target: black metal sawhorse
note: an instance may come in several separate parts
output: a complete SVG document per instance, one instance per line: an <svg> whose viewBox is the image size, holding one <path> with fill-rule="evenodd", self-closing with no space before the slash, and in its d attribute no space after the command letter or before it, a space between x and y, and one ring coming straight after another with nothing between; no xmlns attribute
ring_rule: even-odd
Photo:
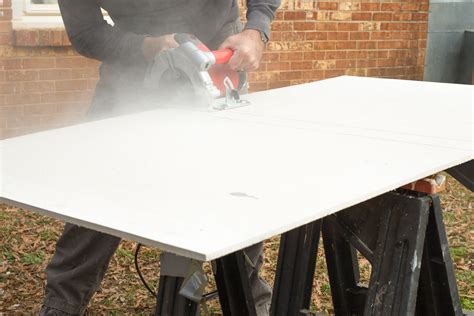
<svg viewBox="0 0 474 316"><path fill-rule="evenodd" d="M310 307L310 301L319 236L319 229L321 228L334 308L335 315L462 315L461 307L458 293L438 196L404 192L387 193L282 235L271 311L271 315L303 315ZM359 285L359 270L356 249L370 262L372 268L369 287Z"/></svg>
<svg viewBox="0 0 474 316"><path fill-rule="evenodd" d="M322 234L335 315L406 315L461 316L462 312L438 196L402 191L387 193L286 233L281 237L271 310L271 316L304 315L310 309L310 305L319 239ZM251 293L244 252L239 251L216 260L215 276L223 315L253 316L257 314ZM156 315L169 316L180 315L195 316L198 305L176 294L183 279L165 277L160 283L159 296ZM359 284L359 269L356 250L370 262L372 269L368 288Z"/></svg>

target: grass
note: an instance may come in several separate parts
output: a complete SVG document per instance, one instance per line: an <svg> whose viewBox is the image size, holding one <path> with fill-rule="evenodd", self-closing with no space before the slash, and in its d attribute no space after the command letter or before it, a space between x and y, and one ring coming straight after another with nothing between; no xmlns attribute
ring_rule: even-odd
<svg viewBox="0 0 474 316"><path fill-rule="evenodd" d="M45 282L44 270L54 251L55 242L61 233L63 224L59 221L5 205L0 205L0 313L21 313L28 314L37 312L41 305ZM441 198L448 237L460 295L463 308L474 310L474 228L473 195L451 178L448 178L447 190L441 194ZM107 274L100 289L93 298L88 310L90 314L125 315L149 315L153 310L154 300L142 285L136 273L133 263L135 243L128 241L123 241L112 260ZM332 312L330 289L321 246L318 255L311 310L328 313ZM140 265L143 273L152 287L158 283L159 265L159 250L143 247L140 254ZM272 285L273 281L279 244L279 237L275 237L265 242L265 259L262 277ZM367 282L370 274L370 266L365 259L360 258L362 282ZM206 306L207 314L214 314L219 312L218 302L213 301ZM205 263L205 269L210 276L209 290L215 287L210 265Z"/></svg>

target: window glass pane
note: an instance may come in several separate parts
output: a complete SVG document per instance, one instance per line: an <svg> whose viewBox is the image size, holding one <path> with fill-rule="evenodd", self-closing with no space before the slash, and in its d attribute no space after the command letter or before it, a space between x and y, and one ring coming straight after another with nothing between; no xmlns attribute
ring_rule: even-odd
<svg viewBox="0 0 474 316"><path fill-rule="evenodd" d="M58 2L58 0L31 0L31 3L34 4L57 4Z"/></svg>

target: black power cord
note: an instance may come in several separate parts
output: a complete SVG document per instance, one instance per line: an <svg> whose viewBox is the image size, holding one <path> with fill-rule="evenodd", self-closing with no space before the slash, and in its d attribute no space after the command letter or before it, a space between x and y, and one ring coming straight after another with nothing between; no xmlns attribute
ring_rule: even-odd
<svg viewBox="0 0 474 316"><path fill-rule="evenodd" d="M148 284L144 278L140 270L140 268L138 262L138 257L142 244L140 243L138 243L136 249L134 258L134 262L136 270L143 284L149 292L153 297L156 297L156 293Z"/></svg>
<svg viewBox="0 0 474 316"><path fill-rule="evenodd" d="M137 242L137 246L135 251L134 260L134 264L138 275L143 284L151 295L156 298L157 293L149 286L141 272L139 265L138 260L139 253L142 246L142 244ZM218 291L216 290L211 292L210 292L203 295L203 301L208 301L214 299L218 297Z"/></svg>

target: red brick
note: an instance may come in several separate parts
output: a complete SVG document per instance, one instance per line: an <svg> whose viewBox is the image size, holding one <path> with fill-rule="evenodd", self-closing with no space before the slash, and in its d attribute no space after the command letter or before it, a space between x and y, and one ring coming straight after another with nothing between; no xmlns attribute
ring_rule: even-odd
<svg viewBox="0 0 474 316"><path fill-rule="evenodd" d="M68 103L58 103L54 104L56 114L57 113L83 113L90 107L89 103L85 102L70 102Z"/></svg>
<svg viewBox="0 0 474 316"><path fill-rule="evenodd" d="M361 11L380 11L381 6L380 3L361 3Z"/></svg>
<svg viewBox="0 0 474 316"><path fill-rule="evenodd" d="M402 46L406 45L405 42L401 41L378 41L377 43L377 47L380 49L392 49L407 48Z"/></svg>
<svg viewBox="0 0 474 316"><path fill-rule="evenodd" d="M249 88L250 92L253 92L264 91L268 89L268 83L266 82L253 82L249 84Z"/></svg>
<svg viewBox="0 0 474 316"><path fill-rule="evenodd" d="M301 41L305 39L305 36L306 32L281 32L281 40L284 41Z"/></svg>
<svg viewBox="0 0 474 316"><path fill-rule="evenodd" d="M373 16L373 20L378 21L388 21L392 20L392 14L390 13L374 13Z"/></svg>
<svg viewBox="0 0 474 316"><path fill-rule="evenodd" d="M308 71L304 71L303 74L303 79L324 79L324 70L312 70Z"/></svg>
<svg viewBox="0 0 474 316"><path fill-rule="evenodd" d="M377 66L377 60L357 60L356 63L356 68L372 68Z"/></svg>
<svg viewBox="0 0 474 316"><path fill-rule="evenodd" d="M68 80L56 81L55 85L56 91L65 91L80 90L84 90L88 89L88 81L84 79L80 79L78 80Z"/></svg>
<svg viewBox="0 0 474 316"><path fill-rule="evenodd" d="M345 71L340 69L335 69L333 70L325 70L325 74L324 77L326 78L330 78L345 75Z"/></svg>
<svg viewBox="0 0 474 316"><path fill-rule="evenodd" d="M357 21L370 21L372 18L372 13L366 12L353 12L352 15L352 20Z"/></svg>
<svg viewBox="0 0 474 316"><path fill-rule="evenodd" d="M326 69L332 69L336 67L336 61L332 60L317 60L319 61L315 61L313 67L315 69L325 70Z"/></svg>
<svg viewBox="0 0 474 316"><path fill-rule="evenodd" d="M338 23L338 30L341 31L357 31L359 28L359 24L357 23L344 23L340 22L342 23Z"/></svg>
<svg viewBox="0 0 474 316"><path fill-rule="evenodd" d="M25 116L26 115L42 115L55 113L55 105L53 104L35 104L31 105L26 105L23 107Z"/></svg>
<svg viewBox="0 0 474 316"><path fill-rule="evenodd" d="M284 13L284 20L305 20L306 18L306 12L291 11L287 11L285 12Z"/></svg>
<svg viewBox="0 0 474 316"><path fill-rule="evenodd" d="M12 58L14 59L8 58L3 61L3 69L8 70L21 69L22 67L22 60L19 58Z"/></svg>
<svg viewBox="0 0 474 316"><path fill-rule="evenodd" d="M16 81L33 81L38 79L39 75L37 71L29 70L11 70L6 72L6 80L11 82Z"/></svg>
<svg viewBox="0 0 474 316"><path fill-rule="evenodd" d="M264 52L262 56L262 61L278 61L279 59L280 55L281 54L277 53Z"/></svg>
<svg viewBox="0 0 474 316"><path fill-rule="evenodd" d="M0 21L11 21L12 19L12 10L9 8L3 8L1 9L0 10L1 14L0 17Z"/></svg>
<svg viewBox="0 0 474 316"><path fill-rule="evenodd" d="M284 80L301 79L302 77L302 72L300 71L284 71L286 72L281 72L279 75L280 80Z"/></svg>
<svg viewBox="0 0 474 316"><path fill-rule="evenodd" d="M392 18L395 21L411 21L412 19L412 13L393 13Z"/></svg>
<svg viewBox="0 0 474 316"><path fill-rule="evenodd" d="M353 40L368 40L370 37L370 33L368 32L351 32L350 35L350 39Z"/></svg>
<svg viewBox="0 0 474 316"><path fill-rule="evenodd" d="M87 67L87 59L86 59L82 57L58 57L56 60L56 67L59 68L76 68Z"/></svg>
<svg viewBox="0 0 474 316"><path fill-rule="evenodd" d="M345 32L339 31L341 32L328 32L328 40L348 40L349 38L349 32Z"/></svg>
<svg viewBox="0 0 474 316"><path fill-rule="evenodd" d="M370 39L374 40L389 39L393 39L393 34L396 32L388 32L385 31L381 32L371 32L370 35Z"/></svg>
<svg viewBox="0 0 474 316"><path fill-rule="evenodd" d="M359 50L352 50L347 52L347 58L350 59L364 59L368 58L368 53L367 51Z"/></svg>
<svg viewBox="0 0 474 316"><path fill-rule="evenodd" d="M9 82L5 83L0 83L0 94L12 94L17 93L20 91L21 85L19 82Z"/></svg>
<svg viewBox="0 0 474 316"><path fill-rule="evenodd" d="M412 20L415 21L428 21L428 13L413 13L412 16Z"/></svg>
<svg viewBox="0 0 474 316"><path fill-rule="evenodd" d="M18 105L31 104L40 103L41 97L39 93L29 93L27 94L16 94L6 95L5 102L5 104L10 105Z"/></svg>
<svg viewBox="0 0 474 316"><path fill-rule="evenodd" d="M312 69L312 62L310 61L299 61L295 62L292 62L291 65L291 70L301 70Z"/></svg>
<svg viewBox="0 0 474 316"><path fill-rule="evenodd" d="M92 78L99 78L99 68L95 67L97 68L80 68L70 69L71 73L70 79Z"/></svg>
<svg viewBox="0 0 474 316"><path fill-rule="evenodd" d="M272 30L277 31L292 31L293 29L293 22L275 22L273 23L272 24Z"/></svg>
<svg viewBox="0 0 474 316"><path fill-rule="evenodd" d="M338 51L334 51L326 52L326 59L330 60L335 59L345 59L347 55L347 53L346 51L336 50Z"/></svg>
<svg viewBox="0 0 474 316"><path fill-rule="evenodd" d="M314 30L316 27L316 23L314 22L294 22L294 30Z"/></svg>
<svg viewBox="0 0 474 316"><path fill-rule="evenodd" d="M336 63L336 68L352 68L356 67L356 61L354 60L337 60Z"/></svg>
<svg viewBox="0 0 474 316"><path fill-rule="evenodd" d="M23 82L22 84L22 88L23 92L29 93L30 92L44 92L53 91L54 89L54 82L50 81L38 81L34 82Z"/></svg>
<svg viewBox="0 0 474 316"><path fill-rule="evenodd" d="M282 53L284 52L280 53L280 61L287 61L296 60L300 60L303 58L303 54L304 53L300 52Z"/></svg>
<svg viewBox="0 0 474 316"><path fill-rule="evenodd" d="M0 24L0 32L4 33L8 33L12 31L12 23L9 21L1 21Z"/></svg>
<svg viewBox="0 0 474 316"><path fill-rule="evenodd" d="M39 35L38 31L34 30L28 30L24 29L26 30L17 30L13 32L13 42L15 46L38 46L39 44Z"/></svg>
<svg viewBox="0 0 474 316"><path fill-rule="evenodd" d="M337 22L318 22L317 24L316 22L315 29L318 30L335 31L337 30L338 26Z"/></svg>
<svg viewBox="0 0 474 316"><path fill-rule="evenodd" d="M270 35L271 40L274 41L281 41L281 32L271 32Z"/></svg>
<svg viewBox="0 0 474 316"><path fill-rule="evenodd" d="M384 11L400 11L403 4L394 2L395 3L382 3L381 6L381 10Z"/></svg>
<svg viewBox="0 0 474 316"><path fill-rule="evenodd" d="M318 2L317 6L319 10L337 10L338 8L338 3L336 2Z"/></svg>
<svg viewBox="0 0 474 316"><path fill-rule="evenodd" d="M377 42L375 41L358 41L357 44L357 49L376 49L377 46Z"/></svg>
<svg viewBox="0 0 474 316"><path fill-rule="evenodd" d="M401 8L402 11L418 11L420 6L420 4L418 3L402 3Z"/></svg>
<svg viewBox="0 0 474 316"><path fill-rule="evenodd" d="M419 9L421 11L425 11L425 12L429 10L429 4L428 2L426 3L421 3Z"/></svg>
<svg viewBox="0 0 474 316"><path fill-rule="evenodd" d="M319 60L323 60L325 57L325 52L318 51L314 51L312 52L305 52L304 55L304 60L312 60L310 61Z"/></svg>
<svg viewBox="0 0 474 316"><path fill-rule="evenodd" d="M326 32L306 32L306 40L327 40L328 38L328 33Z"/></svg>
<svg viewBox="0 0 474 316"><path fill-rule="evenodd" d="M357 46L356 41L339 41L341 42L336 42L336 50L351 49L356 49Z"/></svg>
<svg viewBox="0 0 474 316"><path fill-rule="evenodd" d="M0 45L10 45L12 41L11 35L8 33L0 33Z"/></svg>
<svg viewBox="0 0 474 316"><path fill-rule="evenodd" d="M331 50L335 49L335 43L332 41L317 41L319 42L315 42L314 47L317 50Z"/></svg>
<svg viewBox="0 0 474 316"><path fill-rule="evenodd" d="M267 71L282 71L291 70L290 63L291 62L272 62L267 64Z"/></svg>
<svg viewBox="0 0 474 316"><path fill-rule="evenodd" d="M416 23L410 23L406 22L408 23L382 23L381 26L381 30L417 30L418 28L418 24Z"/></svg>
<svg viewBox="0 0 474 316"><path fill-rule="evenodd" d="M72 74L71 69L47 69L43 70L39 70L39 79L42 80L56 80L71 79L72 77L71 72Z"/></svg>
<svg viewBox="0 0 474 316"><path fill-rule="evenodd" d="M330 17L332 21L333 20L344 21L348 21L352 20L352 13L350 12L339 11L335 12L332 12Z"/></svg>
<svg viewBox="0 0 474 316"><path fill-rule="evenodd" d="M56 64L56 62L54 58L49 57L46 57L42 58L27 58L23 59L22 64L23 68L26 69L45 69L54 68Z"/></svg>
<svg viewBox="0 0 474 316"><path fill-rule="evenodd" d="M394 59L381 59L377 61L377 66L381 68L384 67L394 67L396 63L396 60Z"/></svg>
<svg viewBox="0 0 474 316"><path fill-rule="evenodd" d="M11 7L12 1L10 0L3 0L3 5L0 6L0 7L4 7L8 8Z"/></svg>
<svg viewBox="0 0 474 316"><path fill-rule="evenodd" d="M90 100L92 95L92 91L60 91L62 92L57 92L45 93L41 94L41 103L54 103L69 102L88 101Z"/></svg>
<svg viewBox="0 0 474 316"><path fill-rule="evenodd" d="M268 89L275 89L284 87L289 86L291 85L290 81L273 81L268 83Z"/></svg>
<svg viewBox="0 0 474 316"><path fill-rule="evenodd" d="M64 45L63 40L63 35L64 31L62 30L51 30L50 33L50 41L48 44L51 46L62 46Z"/></svg>

